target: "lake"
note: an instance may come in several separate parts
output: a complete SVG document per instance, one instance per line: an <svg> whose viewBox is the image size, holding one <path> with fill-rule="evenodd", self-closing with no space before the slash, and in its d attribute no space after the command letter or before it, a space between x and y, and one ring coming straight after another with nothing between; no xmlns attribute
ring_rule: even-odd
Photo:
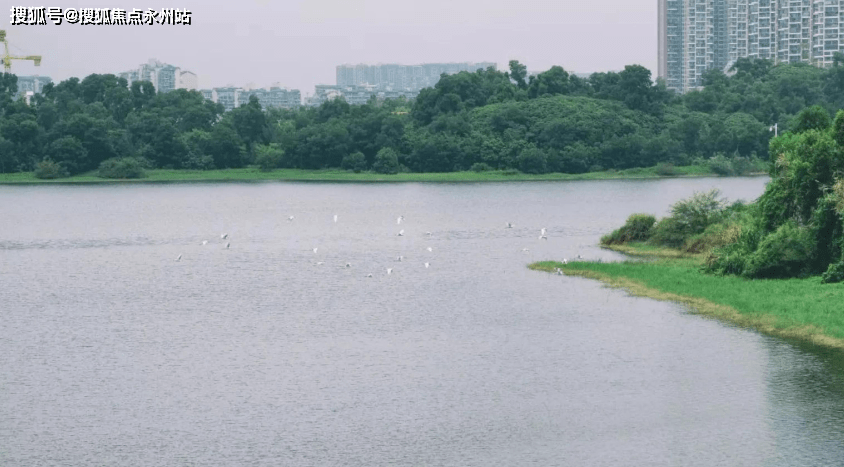
<svg viewBox="0 0 844 467"><path fill-rule="evenodd" d="M622 256L597 248L598 239L638 212L666 215L671 204L696 192L718 187L726 198L752 200L762 193L768 178L704 178L696 179L458 184L236 183L0 186L0 460L2 466L620 466L836 466L844 464L844 363L838 353L809 348L690 314L680 305L633 297L593 281L527 270L529 262L577 258L615 260Z"/></svg>

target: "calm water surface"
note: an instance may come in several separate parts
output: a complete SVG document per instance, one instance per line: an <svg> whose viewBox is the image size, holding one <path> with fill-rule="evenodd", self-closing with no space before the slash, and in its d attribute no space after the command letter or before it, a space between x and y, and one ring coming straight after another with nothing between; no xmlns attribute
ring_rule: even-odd
<svg viewBox="0 0 844 467"><path fill-rule="evenodd" d="M593 281L528 271L524 265L538 259L619 258L595 247L599 238L637 211L664 215L674 201L716 186L730 199L752 200L762 192L766 178L482 184L301 184L287 183L0 187L0 466L42 466L839 466L844 465L844 364L839 357L692 315L678 305L631 297ZM537 239L543 226L549 240Z"/></svg>

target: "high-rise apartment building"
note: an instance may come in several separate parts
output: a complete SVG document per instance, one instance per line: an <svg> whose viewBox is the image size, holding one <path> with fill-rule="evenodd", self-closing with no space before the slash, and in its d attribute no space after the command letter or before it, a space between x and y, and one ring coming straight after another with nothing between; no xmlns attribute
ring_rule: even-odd
<svg viewBox="0 0 844 467"><path fill-rule="evenodd" d="M167 92L177 89L197 90L197 76L192 72L170 65L162 63L152 58L148 63L140 65L139 68L116 74L119 77L125 78L130 86L135 81L148 81L152 83L157 92Z"/></svg>
<svg viewBox="0 0 844 467"><path fill-rule="evenodd" d="M658 76L664 79L668 88L683 92L700 87L703 73L712 69L728 70L738 59L746 57L772 60L777 63L807 62L819 66L832 65L833 53L844 50L844 0L659 0L659 41Z"/></svg>
<svg viewBox="0 0 844 467"><path fill-rule="evenodd" d="M418 91L426 87L431 87L435 85L443 73L452 74L464 71L472 72L490 67L497 67L494 63L485 62L477 63L465 62L461 63L443 63L412 65L386 64L370 65L363 64L353 65L340 65L336 67L336 86L373 86L379 90L412 91Z"/></svg>

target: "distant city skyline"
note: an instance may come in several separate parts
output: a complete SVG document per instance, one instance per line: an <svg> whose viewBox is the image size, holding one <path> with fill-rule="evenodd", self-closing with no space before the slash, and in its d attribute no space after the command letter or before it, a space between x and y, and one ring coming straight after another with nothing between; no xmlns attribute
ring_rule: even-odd
<svg viewBox="0 0 844 467"><path fill-rule="evenodd" d="M153 57L197 74L199 89L256 83L263 88L276 83L311 94L317 84L334 84L337 65L347 63L444 63L491 61L504 71L510 59L520 60L530 70L546 70L555 64L577 72L617 70L635 62L657 72L657 5L655 0L596 0L588 1L508 0L463 1L431 0L425 3L399 0L288 0L281 2L246 0L229 9L197 0L184 0L177 6L192 11L191 26L12 26L7 18L1 29L7 30L11 53L43 56L41 68L25 62L15 62L11 68L15 74L50 76L56 83L73 76L82 78L93 73L115 73L130 70ZM130 2L93 0L82 6L94 8L140 8Z"/></svg>

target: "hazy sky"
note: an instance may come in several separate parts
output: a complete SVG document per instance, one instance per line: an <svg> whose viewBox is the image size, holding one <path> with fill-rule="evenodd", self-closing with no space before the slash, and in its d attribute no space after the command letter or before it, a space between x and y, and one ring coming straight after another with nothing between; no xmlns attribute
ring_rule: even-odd
<svg viewBox="0 0 844 467"><path fill-rule="evenodd" d="M657 61L657 0L643 0L244 0L236 2L181 0L165 3L152 0L108 2L80 0L74 2L14 3L6 6L7 15L14 6L145 9L186 8L192 12L192 25L98 26L68 25L12 26L8 15L4 23L12 53L40 54L44 57L40 69L27 62L14 62L12 72L22 75L40 74L52 77L54 81L96 73L115 73L134 68L152 57L197 73L201 88L252 84L263 87L277 82L311 95L315 84L335 84L335 65L346 63L389 63L414 64L427 62L492 61L504 68L509 60L518 59L532 71L543 71L555 64L576 72L617 70L634 63L643 65L655 72Z"/></svg>

